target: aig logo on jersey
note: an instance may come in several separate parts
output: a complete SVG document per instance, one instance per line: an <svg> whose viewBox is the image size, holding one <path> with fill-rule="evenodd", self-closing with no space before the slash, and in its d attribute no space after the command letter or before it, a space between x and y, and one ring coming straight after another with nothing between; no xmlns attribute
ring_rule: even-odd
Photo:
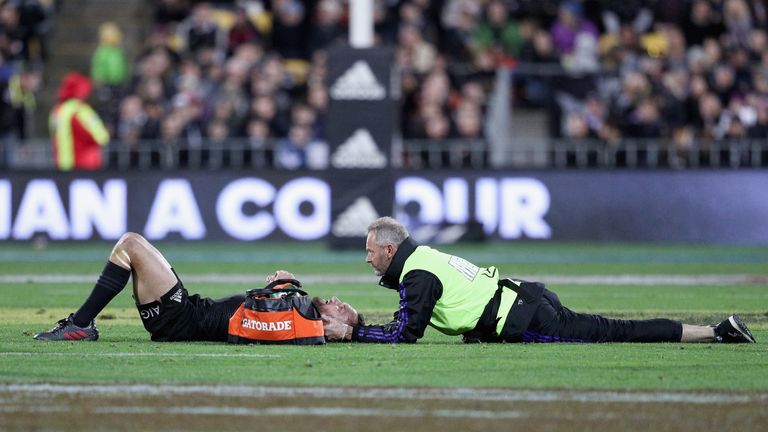
<svg viewBox="0 0 768 432"><path fill-rule="evenodd" d="M383 100L386 96L386 90L377 80L375 75L369 64L363 60L358 60L338 78L329 90L330 97L336 100Z"/></svg>
<svg viewBox="0 0 768 432"><path fill-rule="evenodd" d="M160 305L156 305L158 306L154 306L144 309L140 309L140 314L141 318L145 321L160 315Z"/></svg>

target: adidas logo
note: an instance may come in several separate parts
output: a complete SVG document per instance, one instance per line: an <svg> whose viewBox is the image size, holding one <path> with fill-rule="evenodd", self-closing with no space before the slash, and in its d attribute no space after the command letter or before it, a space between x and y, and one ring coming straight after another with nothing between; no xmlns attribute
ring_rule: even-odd
<svg viewBox="0 0 768 432"><path fill-rule="evenodd" d="M379 215L368 197L359 197L345 210L340 214L334 222L332 228L332 233L337 237L365 237L367 233L367 229L371 222L377 219Z"/></svg>
<svg viewBox="0 0 768 432"><path fill-rule="evenodd" d="M331 97L336 100L380 100L385 98L386 92L384 88L377 80L371 68L368 63L362 60L358 60L346 71L341 75L331 87L329 92Z"/></svg>
<svg viewBox="0 0 768 432"><path fill-rule="evenodd" d="M170 298L170 300L177 301L175 302L181 303L182 299L182 293L181 289L177 289L177 290Z"/></svg>
<svg viewBox="0 0 768 432"><path fill-rule="evenodd" d="M336 168L384 168L387 164L387 158L379 149L370 133L367 129L358 129L344 142L335 151L331 158L331 165Z"/></svg>

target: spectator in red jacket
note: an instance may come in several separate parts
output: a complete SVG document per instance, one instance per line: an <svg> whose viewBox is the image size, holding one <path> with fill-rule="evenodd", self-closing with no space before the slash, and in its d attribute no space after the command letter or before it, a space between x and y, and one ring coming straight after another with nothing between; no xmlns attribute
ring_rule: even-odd
<svg viewBox="0 0 768 432"><path fill-rule="evenodd" d="M78 73L71 73L65 76L59 89L57 104L52 109L49 121L50 131L53 143L56 167L60 170L67 171L75 169L88 170L100 169L102 165L101 147L109 142L110 136L102 121L93 109L86 101L92 90L92 85L89 78Z"/></svg>

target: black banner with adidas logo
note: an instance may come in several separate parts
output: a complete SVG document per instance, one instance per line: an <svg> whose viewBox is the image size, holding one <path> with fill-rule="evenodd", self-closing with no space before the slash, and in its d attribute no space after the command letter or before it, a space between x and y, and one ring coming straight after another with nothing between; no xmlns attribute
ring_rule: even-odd
<svg viewBox="0 0 768 432"><path fill-rule="evenodd" d="M362 49L339 47L329 51L328 73L329 104L326 127L328 143L331 151L329 169L326 173L327 182L332 185L331 216L332 224L329 240L332 247L359 247L364 244L368 224L381 215L391 214L394 200L394 192L390 162L393 132L397 130L397 91L392 85L393 50L386 48Z"/></svg>
<svg viewBox="0 0 768 432"><path fill-rule="evenodd" d="M336 170L327 180L332 191L331 208L331 225L328 237L330 246L337 248L364 248L368 225L378 217L391 214L394 200L394 180L392 170L388 169L366 170L356 169Z"/></svg>

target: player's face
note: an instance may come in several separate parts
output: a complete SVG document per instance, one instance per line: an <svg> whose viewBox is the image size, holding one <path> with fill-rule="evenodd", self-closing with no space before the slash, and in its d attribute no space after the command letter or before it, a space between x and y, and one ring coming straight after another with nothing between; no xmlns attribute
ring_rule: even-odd
<svg viewBox="0 0 768 432"><path fill-rule="evenodd" d="M393 245L380 246L375 243L375 233L369 231L366 242L366 262L370 264L374 269L374 273L378 276L383 276L388 268L394 255L395 249Z"/></svg>
<svg viewBox="0 0 768 432"><path fill-rule="evenodd" d="M318 297L314 297L312 301L319 311L322 316L324 316L336 319L348 325L353 326L358 325L358 313L352 306L339 300L337 297L334 296L329 300Z"/></svg>

